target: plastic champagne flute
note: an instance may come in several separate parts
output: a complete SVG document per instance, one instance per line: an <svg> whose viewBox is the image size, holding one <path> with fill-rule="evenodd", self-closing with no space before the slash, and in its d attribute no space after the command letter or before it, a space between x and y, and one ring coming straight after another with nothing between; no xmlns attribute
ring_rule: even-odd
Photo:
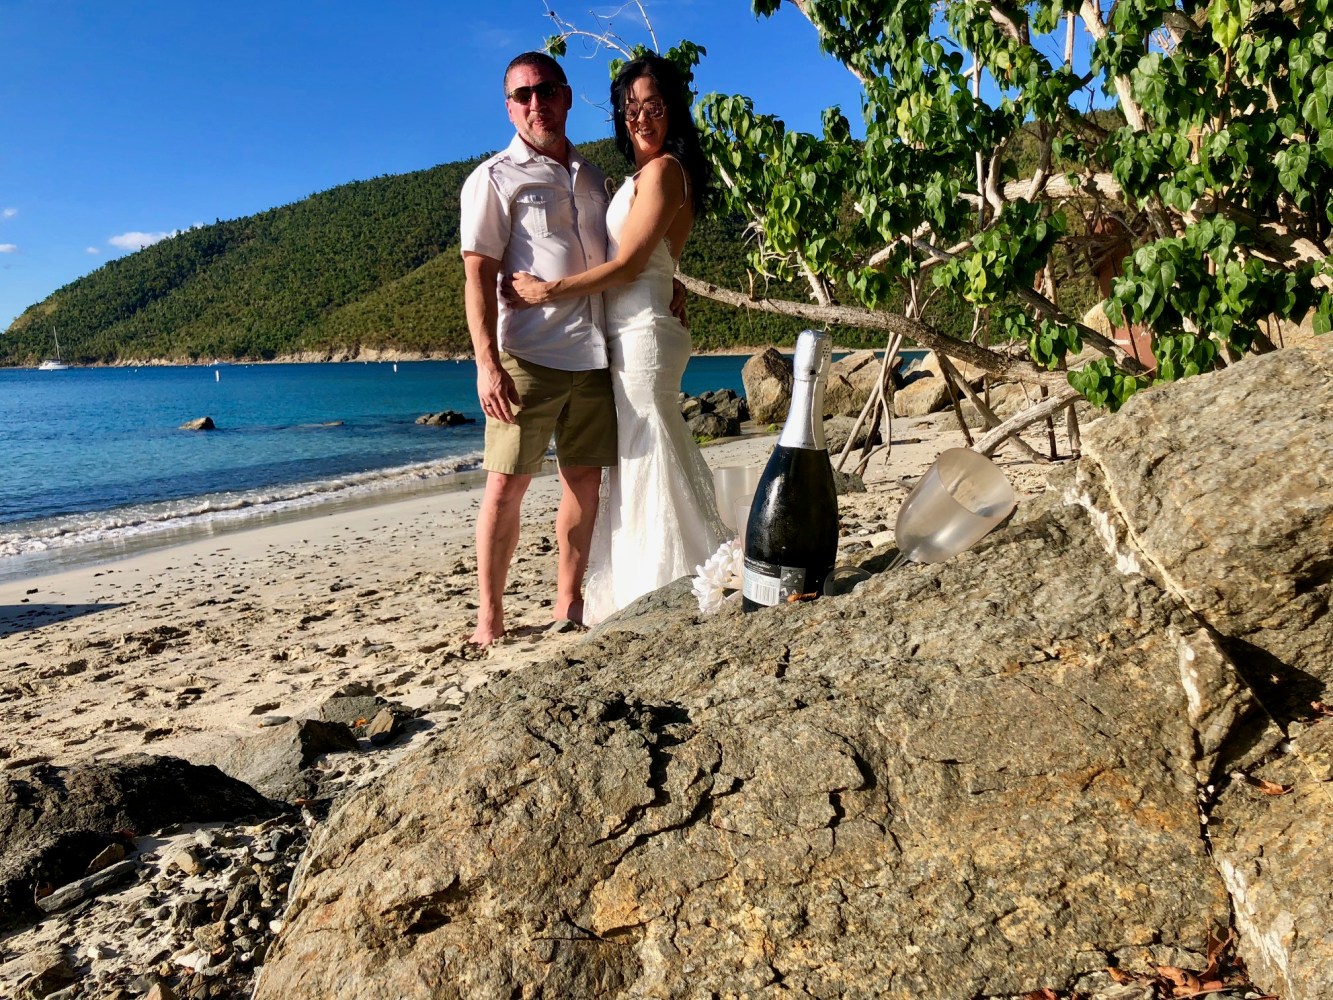
<svg viewBox="0 0 1333 1000"><path fill-rule="evenodd" d="M944 451L918 483L899 510L895 527L895 536L899 554L889 568L895 568L907 560L924 563L942 562L968 549L1004 520L1014 510L1017 498L1011 485L1001 470L985 456L971 449L955 448Z"/></svg>

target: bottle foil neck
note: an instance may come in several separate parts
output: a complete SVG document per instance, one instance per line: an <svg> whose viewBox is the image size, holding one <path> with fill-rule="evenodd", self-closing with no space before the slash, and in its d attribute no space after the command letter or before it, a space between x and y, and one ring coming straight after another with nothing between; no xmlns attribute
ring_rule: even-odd
<svg viewBox="0 0 1333 1000"><path fill-rule="evenodd" d="M793 386L791 405L778 442L779 446L811 450L827 450L823 419L823 406L826 372L821 372L812 378L797 378Z"/></svg>

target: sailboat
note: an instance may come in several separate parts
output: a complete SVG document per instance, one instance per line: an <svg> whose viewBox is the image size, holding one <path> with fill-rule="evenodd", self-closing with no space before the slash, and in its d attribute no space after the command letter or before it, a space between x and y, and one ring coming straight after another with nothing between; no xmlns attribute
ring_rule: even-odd
<svg viewBox="0 0 1333 1000"><path fill-rule="evenodd" d="M68 369L69 365L64 362L61 355L57 334L53 328L53 336L55 344L55 357L46 359L41 362L37 370L42 371L55 371Z"/></svg>

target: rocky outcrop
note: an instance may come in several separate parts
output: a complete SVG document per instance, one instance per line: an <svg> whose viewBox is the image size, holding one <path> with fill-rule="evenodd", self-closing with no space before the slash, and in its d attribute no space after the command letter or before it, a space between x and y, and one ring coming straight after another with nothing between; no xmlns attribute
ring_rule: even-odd
<svg viewBox="0 0 1333 1000"><path fill-rule="evenodd" d="M742 368L742 383L751 418L757 424L763 426L782 423L790 406L791 394L794 381L790 361L776 349L767 348L761 352L752 356Z"/></svg>
<svg viewBox="0 0 1333 1000"><path fill-rule="evenodd" d="M681 392L680 409L692 435L697 439L715 439L740 435L742 423L749 419L749 410L745 399L729 389L707 391L694 398Z"/></svg>
<svg viewBox="0 0 1333 1000"><path fill-rule="evenodd" d="M112 761L66 768L43 764L21 768L0 777L0 929L34 917L34 899L96 870L89 865L107 848L172 823L229 819L246 815L272 815L275 805L247 786L212 767L197 766L178 759L138 754Z"/></svg>
<svg viewBox="0 0 1333 1000"><path fill-rule="evenodd" d="M729 422L719 414L710 412L706 413L701 412L687 421L690 432L697 440L710 440L733 436L739 433L739 423Z"/></svg>
<svg viewBox="0 0 1333 1000"><path fill-rule="evenodd" d="M917 417L951 408L952 400L938 358L934 352L927 352L925 356L898 379L894 402L895 415L901 417ZM1004 382L993 380L986 386L986 373L981 369L951 358L953 366L970 387L979 393L990 410L1003 420L1034 404L1035 389L1016 382ZM986 427L985 419L970 399L960 392L959 403L965 422L971 427ZM1090 354L1089 360L1099 356L1095 352Z"/></svg>
<svg viewBox="0 0 1333 1000"><path fill-rule="evenodd" d="M978 394L989 409L1003 421L1041 401L1040 389L1017 382L992 383L989 387L977 389ZM962 398L959 404L968 427L983 428L987 426L986 419L970 398ZM1075 405L1082 418L1089 418L1097 414L1081 402Z"/></svg>
<svg viewBox="0 0 1333 1000"><path fill-rule="evenodd" d="M853 417L839 415L827 418L823 422L828 453L836 459L846 444L849 437L853 438L853 448L860 448L868 442L878 443L881 438L878 423L864 421L859 427L855 426L856 422Z"/></svg>
<svg viewBox="0 0 1333 1000"><path fill-rule="evenodd" d="M257 997L667 997L776 995L900 998L1006 997L1036 991L1113 995L1106 967L1205 966L1207 934L1233 924L1256 984L1289 1000L1314 1000L1330 980L1327 813L1332 722L1300 699L1328 703L1327 610L1333 554L1333 482L1327 463L1333 404L1332 346L1250 360L1218 375L1144 393L1084 431L1085 457L972 551L943 564L886 570L892 548L865 559L874 575L849 595L742 616L733 610L702 620L681 583L635 603L562 658L500 680L472 695L455 726L335 811L305 860L284 930L261 976Z"/></svg>
<svg viewBox="0 0 1333 1000"><path fill-rule="evenodd" d="M699 399L709 411L717 413L730 421L744 422L750 419L749 410L746 399L729 389L721 389L702 393Z"/></svg>
<svg viewBox="0 0 1333 1000"><path fill-rule="evenodd" d="M476 423L475 419L453 410L447 410L424 414L415 420L415 424L430 426L441 426L450 427Z"/></svg>
<svg viewBox="0 0 1333 1000"><path fill-rule="evenodd" d="M1243 956L1257 983L1289 1000L1325 996L1333 977L1333 909L1327 887L1333 880L1333 852L1326 830L1332 800L1333 720L1321 706L1333 698L1333 433L1333 341L1323 340L1310 349L1289 349L1246 362L1229 371L1130 399L1119 421L1098 421L1084 431L1083 451L1101 472L1100 483L1084 476L1074 488L1080 501L1106 513L1099 524L1136 568L1175 595L1219 636L1219 647L1262 709L1250 729L1222 744L1204 790L1214 807L1211 847L1231 894ZM1194 701L1193 664L1182 661L1182 683ZM1220 732L1238 727L1225 716L1210 724ZM1287 739L1280 754L1272 751L1280 736Z"/></svg>
<svg viewBox="0 0 1333 1000"><path fill-rule="evenodd" d="M759 424L781 424L789 409L794 379L789 358L770 348L750 358L742 370L742 379L752 419ZM851 352L831 364L825 387L823 416L827 418L842 416L856 418L880 380L882 361L872 350Z"/></svg>
<svg viewBox="0 0 1333 1000"><path fill-rule="evenodd" d="M894 414L899 417L916 417L935 412L949 405L951 399L947 385L934 352L929 352L920 362L904 373L902 386L896 390L894 397Z"/></svg>

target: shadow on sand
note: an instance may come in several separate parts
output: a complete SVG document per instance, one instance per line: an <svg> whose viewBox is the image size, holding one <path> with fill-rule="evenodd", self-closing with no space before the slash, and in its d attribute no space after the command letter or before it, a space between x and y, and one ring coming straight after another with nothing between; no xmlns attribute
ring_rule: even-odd
<svg viewBox="0 0 1333 1000"><path fill-rule="evenodd" d="M117 603L97 603L93 604L58 604L0 605L0 639L5 637L50 624L124 606Z"/></svg>

